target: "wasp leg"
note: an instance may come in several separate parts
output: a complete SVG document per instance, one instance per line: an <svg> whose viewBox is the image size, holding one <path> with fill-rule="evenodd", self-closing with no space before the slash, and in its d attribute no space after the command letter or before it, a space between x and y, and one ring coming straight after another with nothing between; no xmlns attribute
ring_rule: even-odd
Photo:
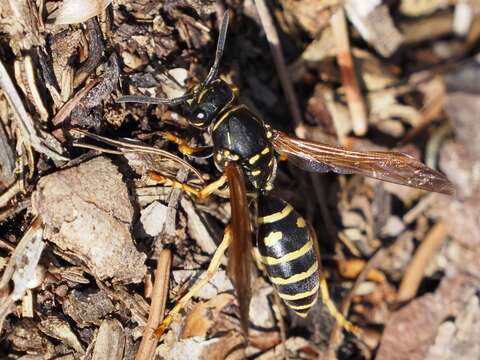
<svg viewBox="0 0 480 360"><path fill-rule="evenodd" d="M164 139L174 143L178 145L178 149L182 154L190 156L197 158L207 158L213 155L213 149L211 146L199 147L192 147L188 145L187 140L177 136L172 133L168 132L162 132L161 134Z"/></svg>
<svg viewBox="0 0 480 360"><path fill-rule="evenodd" d="M342 313L339 312L336 306L331 298L329 293L328 286L325 275L320 269L319 271L319 286L322 302L327 308L327 309L341 327L353 334L357 336L362 333L361 329L353 324L344 317ZM315 235L314 241L314 245L317 256L318 261L320 261L320 251L317 240ZM313 230L309 224L309 226L311 229L311 233L314 234Z"/></svg>
<svg viewBox="0 0 480 360"><path fill-rule="evenodd" d="M230 245L232 240L232 235L230 226L227 226L225 230L223 240L215 252L209 265L205 276L201 279L182 297L180 299L174 307L164 319L160 326L155 330L154 335L158 338L162 335L171 323L175 314L179 313L180 311L195 294L206 284L211 280L217 271L223 259L225 252Z"/></svg>
<svg viewBox="0 0 480 360"><path fill-rule="evenodd" d="M338 310L331 298L329 293L328 286L324 273L320 274L320 275L320 291L323 304L325 305L330 313L336 320L341 327L353 334L358 336L362 333L361 329L353 324L344 317Z"/></svg>
<svg viewBox="0 0 480 360"><path fill-rule="evenodd" d="M222 187L226 183L227 179L225 175L222 175L221 177L214 181L199 189L196 188L160 174L153 171L149 171L148 174L149 177L160 184L168 186L173 188L180 189L191 194L192 194L201 200L205 199L211 195L215 191Z"/></svg>

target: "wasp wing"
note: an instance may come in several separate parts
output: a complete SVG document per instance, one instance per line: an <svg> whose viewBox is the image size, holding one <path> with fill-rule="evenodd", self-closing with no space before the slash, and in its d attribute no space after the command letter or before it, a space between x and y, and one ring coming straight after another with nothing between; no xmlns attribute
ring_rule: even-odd
<svg viewBox="0 0 480 360"><path fill-rule="evenodd" d="M232 218L231 220L232 242L229 249L228 262L228 273L234 284L238 299L240 310L241 324L245 334L248 335L249 315L249 307L251 296L251 273L252 261L251 256L252 250L251 227L245 183L243 172L239 166L234 162L230 162L225 168L224 172L227 177L229 185Z"/></svg>
<svg viewBox="0 0 480 360"><path fill-rule="evenodd" d="M315 172L333 172L341 174L358 174L394 183L445 194L454 194L454 187L444 175L428 167L414 158L400 152L374 151L353 151L337 146L333 146L311 141L305 140L290 136L278 130L273 130L272 145L278 153L285 156L300 168Z"/></svg>

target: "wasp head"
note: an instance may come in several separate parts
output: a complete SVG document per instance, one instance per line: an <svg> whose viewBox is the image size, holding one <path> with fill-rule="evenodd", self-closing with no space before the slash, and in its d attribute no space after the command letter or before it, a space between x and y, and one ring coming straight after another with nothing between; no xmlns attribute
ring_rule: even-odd
<svg viewBox="0 0 480 360"><path fill-rule="evenodd" d="M200 89L198 87L193 89L194 98L189 103L185 110L185 115L190 125L202 129L206 129L218 116L222 111L224 109L235 101L237 96L236 89L222 80L218 79Z"/></svg>

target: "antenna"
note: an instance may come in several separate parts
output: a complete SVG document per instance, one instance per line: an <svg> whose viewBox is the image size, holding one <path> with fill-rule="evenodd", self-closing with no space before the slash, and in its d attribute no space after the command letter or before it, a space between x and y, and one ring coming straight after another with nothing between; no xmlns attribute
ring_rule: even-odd
<svg viewBox="0 0 480 360"><path fill-rule="evenodd" d="M193 93L186 94L172 99L130 95L123 96L116 100L117 103L123 103L132 102L150 104L164 104L172 106L181 104L194 97L217 76L221 59L223 55L231 10L226 10L224 16L223 16L216 48L215 60L206 77L195 90Z"/></svg>

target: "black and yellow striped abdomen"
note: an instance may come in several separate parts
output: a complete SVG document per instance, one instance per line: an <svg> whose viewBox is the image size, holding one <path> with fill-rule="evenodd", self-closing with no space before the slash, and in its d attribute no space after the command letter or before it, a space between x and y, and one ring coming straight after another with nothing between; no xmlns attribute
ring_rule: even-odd
<svg viewBox="0 0 480 360"><path fill-rule="evenodd" d="M293 209L291 205L280 199L262 194L258 199L258 226L257 245L261 258L261 262L265 265L269 278L278 290L280 296L291 309L301 316L305 316L317 300L319 288L319 261L314 242L307 225L302 216Z"/></svg>

